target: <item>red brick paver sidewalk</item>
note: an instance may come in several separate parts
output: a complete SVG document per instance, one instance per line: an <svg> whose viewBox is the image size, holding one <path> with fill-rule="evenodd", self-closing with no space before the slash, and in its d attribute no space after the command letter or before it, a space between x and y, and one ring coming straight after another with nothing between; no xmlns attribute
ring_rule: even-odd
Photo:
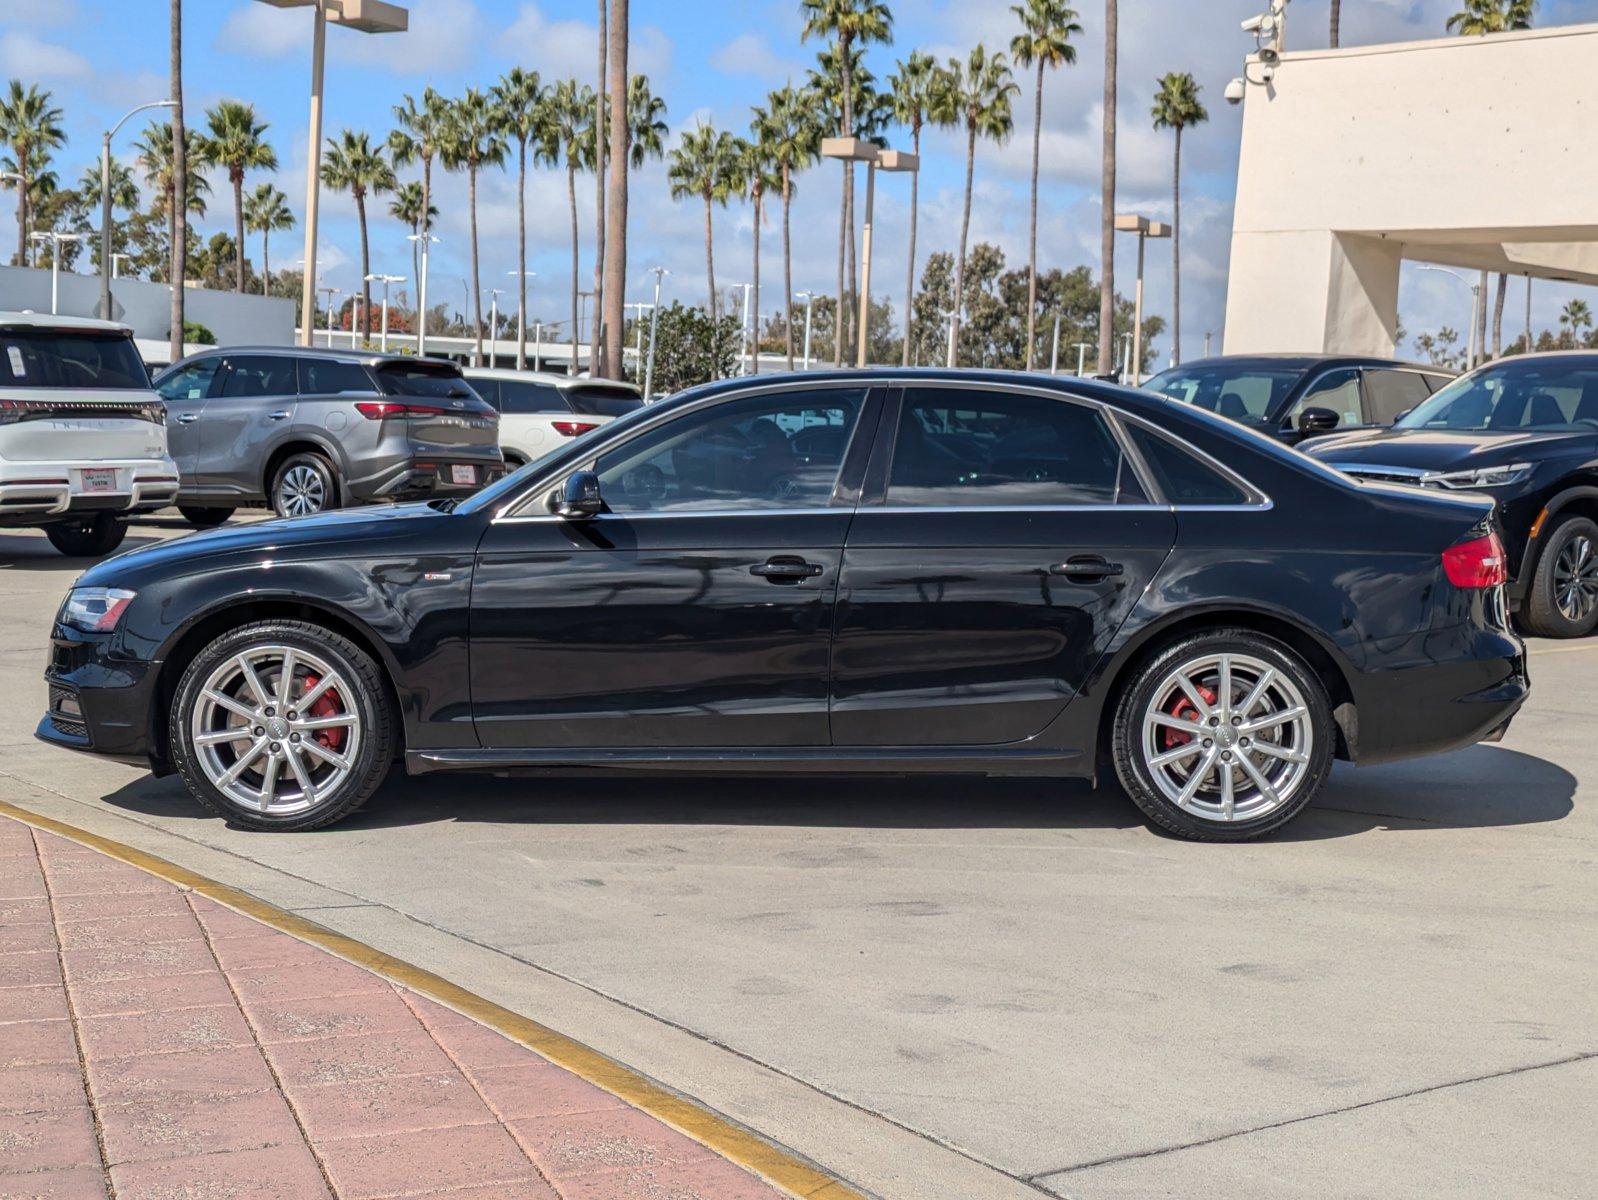
<svg viewBox="0 0 1598 1200"><path fill-rule="evenodd" d="M0 817L0 1200L103 1198L122 1200L302 1200L408 1196L486 1200L601 1200L774 1200L777 1191L705 1147L498 1033L297 939L105 855Z"/></svg>

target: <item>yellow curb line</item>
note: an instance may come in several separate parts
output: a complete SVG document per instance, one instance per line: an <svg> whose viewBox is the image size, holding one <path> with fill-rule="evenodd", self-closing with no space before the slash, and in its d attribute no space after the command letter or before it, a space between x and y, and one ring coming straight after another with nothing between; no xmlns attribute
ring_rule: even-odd
<svg viewBox="0 0 1598 1200"><path fill-rule="evenodd" d="M483 1024L677 1130L793 1196L809 1200L868 1200L863 1194L696 1103L651 1082L629 1068L579 1042L471 992L442 977L243 892L135 848L0 800L0 814L88 847L189 890L391 980Z"/></svg>

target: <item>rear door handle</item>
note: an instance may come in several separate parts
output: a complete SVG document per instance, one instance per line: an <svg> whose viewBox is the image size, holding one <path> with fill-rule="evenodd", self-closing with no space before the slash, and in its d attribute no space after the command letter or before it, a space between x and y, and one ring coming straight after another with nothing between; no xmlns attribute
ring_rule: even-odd
<svg viewBox="0 0 1598 1200"><path fill-rule="evenodd" d="M1052 575L1063 576L1073 581L1086 582L1121 576L1124 572L1123 564L1110 562L1101 556L1093 555L1080 555L1050 566L1048 571Z"/></svg>
<svg viewBox="0 0 1598 1200"><path fill-rule="evenodd" d="M268 414L268 419L275 421L280 421L288 418L291 414L285 410L279 410Z"/></svg>
<svg viewBox="0 0 1598 1200"><path fill-rule="evenodd" d="M821 564L813 563L797 557L773 557L764 563L751 566L749 570L751 574L775 583L796 583L804 579L816 577L823 573L824 568Z"/></svg>
<svg viewBox="0 0 1598 1200"><path fill-rule="evenodd" d="M176 421L181 424L188 424L193 422L198 419L198 413L184 413L177 416Z"/></svg>

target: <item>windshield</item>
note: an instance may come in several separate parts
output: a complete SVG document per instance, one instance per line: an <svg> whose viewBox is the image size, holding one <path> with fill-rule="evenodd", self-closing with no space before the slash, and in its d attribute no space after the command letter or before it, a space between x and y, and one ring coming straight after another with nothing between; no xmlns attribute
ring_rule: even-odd
<svg viewBox="0 0 1598 1200"><path fill-rule="evenodd" d="M1598 358L1576 360L1508 361L1495 364L1453 381L1396 424L1396 428L1476 432L1496 430L1598 431Z"/></svg>
<svg viewBox="0 0 1598 1200"><path fill-rule="evenodd" d="M437 365L407 362L385 364L377 368L375 377L383 394L443 398L475 398L476 394L453 364L441 363Z"/></svg>
<svg viewBox="0 0 1598 1200"><path fill-rule="evenodd" d="M151 386L149 374L131 338L125 334L26 328L0 330L0 386L8 388L95 389L148 390Z"/></svg>
<svg viewBox="0 0 1598 1200"><path fill-rule="evenodd" d="M1190 367L1174 367L1150 379L1143 387L1174 399L1235 420L1265 421L1304 373L1301 369L1267 367L1234 363L1215 363Z"/></svg>

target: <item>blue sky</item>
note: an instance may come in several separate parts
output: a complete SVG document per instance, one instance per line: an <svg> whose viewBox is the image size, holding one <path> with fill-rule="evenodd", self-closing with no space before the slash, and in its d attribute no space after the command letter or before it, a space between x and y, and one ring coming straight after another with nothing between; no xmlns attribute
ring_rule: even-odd
<svg viewBox="0 0 1598 1200"><path fill-rule="evenodd" d="M1169 213L1171 135L1155 133L1147 117L1157 77L1168 70L1192 71L1212 117L1184 143L1184 352L1191 357L1224 325L1225 279L1241 115L1220 96L1251 42L1237 24L1263 7L1261 0L1122 0L1121 205L1159 215ZM536 69L547 79L595 74L595 4L553 0L411 0L411 31L377 37L330 29L326 133L348 126L386 134L394 102L429 85L449 94L492 83L511 64ZM49 87L65 111L70 140L56 161L63 179L76 179L97 156L99 133L132 105L167 94L166 0L0 0L0 72ZM667 102L672 135L702 120L743 131L752 105L810 65L817 46L802 43L797 0L633 1L633 61ZM304 196L310 13L246 0L190 0L186 7L186 101L195 124L202 108L228 96L253 102L266 120L282 166L275 179L299 214ZM1066 267L1098 261L1098 157L1102 4L1083 0L1078 62L1046 79L1040 264ZM641 298L649 265L669 267L668 295L703 302L702 209L670 201L661 163L635 175L630 268L633 293ZM896 0L894 45L870 49L868 62L881 78L914 48L943 57L979 42L1005 49L1016 25L1008 0ZM1016 134L1006 146L979 148L972 239L998 242L1015 265L1024 265L1032 79L1023 76ZM564 172L545 169L529 185L529 269L536 271L530 315L558 319L565 313L569 247ZM811 232L836 229L837 171L829 168L801 176L795 208L795 288L827 291L833 283L835 240ZM958 235L964 150L954 135L930 131L924 145L921 253L952 248ZM1440 36L1458 0L1344 0L1343 41L1348 45ZM515 258L514 174L489 173L479 187L483 287L511 287ZM430 278L431 298L463 306L467 249L465 179L435 176L441 238ZM891 175L877 189L877 290L901 304L909 186ZM1406 270L1400 309L1411 332L1465 322L1465 301L1445 277ZM323 195L323 280L350 291L358 285L358 233L349 197ZM724 285L750 278L752 215L737 206L716 212L717 276ZM410 275L409 245L384 204L372 206L373 270ZM1295 0L1290 11L1289 48L1325 44L1328 0ZM1598 0L1542 0L1539 25L1598 21ZM773 218L763 234L764 308L775 308L780 284L780 228ZM1169 312L1169 254L1151 252L1148 285L1151 311ZM584 280L591 274L592 179L579 178ZM220 176L201 232L232 228L231 198ZM1573 289L1543 286L1537 295L1537 321L1548 325ZM273 263L289 265L301 257L300 230L274 239ZM0 201L0 246L15 240L11 195ZM114 151L125 159L141 125L137 117L121 133ZM1119 285L1130 293L1130 255L1121 255Z"/></svg>

